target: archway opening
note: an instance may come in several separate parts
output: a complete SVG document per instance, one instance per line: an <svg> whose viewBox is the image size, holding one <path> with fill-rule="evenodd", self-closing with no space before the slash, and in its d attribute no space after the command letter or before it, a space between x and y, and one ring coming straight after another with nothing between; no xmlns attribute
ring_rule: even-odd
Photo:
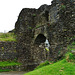
<svg viewBox="0 0 75 75"><path fill-rule="evenodd" d="M36 38L34 43L38 45L40 45L40 44L45 42L46 41L46 37L42 34L39 34Z"/></svg>

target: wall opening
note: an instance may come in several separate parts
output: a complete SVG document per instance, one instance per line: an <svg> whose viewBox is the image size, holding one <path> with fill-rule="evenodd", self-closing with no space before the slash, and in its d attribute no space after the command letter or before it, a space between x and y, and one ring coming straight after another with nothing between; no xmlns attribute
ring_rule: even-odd
<svg viewBox="0 0 75 75"><path fill-rule="evenodd" d="M34 43L38 45L40 45L40 44L45 42L46 41L46 37L42 34L39 34L36 38Z"/></svg>
<svg viewBox="0 0 75 75"><path fill-rule="evenodd" d="M49 11L45 11L45 16L47 21L49 21Z"/></svg>

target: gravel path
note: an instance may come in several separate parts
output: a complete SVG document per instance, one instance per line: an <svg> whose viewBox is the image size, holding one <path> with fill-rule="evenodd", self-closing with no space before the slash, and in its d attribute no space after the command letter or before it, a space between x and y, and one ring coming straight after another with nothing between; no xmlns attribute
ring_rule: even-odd
<svg viewBox="0 0 75 75"><path fill-rule="evenodd" d="M0 73L0 75L23 75L27 72L15 72L11 71L13 72L4 72Z"/></svg>

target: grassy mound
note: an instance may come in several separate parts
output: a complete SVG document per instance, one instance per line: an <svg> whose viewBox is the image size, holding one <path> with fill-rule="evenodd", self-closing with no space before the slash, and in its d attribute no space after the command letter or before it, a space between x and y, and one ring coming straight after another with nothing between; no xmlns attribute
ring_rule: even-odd
<svg viewBox="0 0 75 75"><path fill-rule="evenodd" d="M60 61L50 65L46 66L43 67L33 71L23 75L75 75L75 63L65 61L67 60L65 59L64 59Z"/></svg>
<svg viewBox="0 0 75 75"><path fill-rule="evenodd" d="M14 33L0 33L0 41L16 41L16 37L15 39L16 35L15 37Z"/></svg>

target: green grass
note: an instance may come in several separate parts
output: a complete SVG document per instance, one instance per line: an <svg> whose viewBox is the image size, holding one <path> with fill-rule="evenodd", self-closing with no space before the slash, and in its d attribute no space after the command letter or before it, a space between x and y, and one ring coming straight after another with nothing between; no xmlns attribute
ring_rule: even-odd
<svg viewBox="0 0 75 75"><path fill-rule="evenodd" d="M74 41L69 45L68 44L67 48L70 53L72 50L75 50L75 41Z"/></svg>
<svg viewBox="0 0 75 75"><path fill-rule="evenodd" d="M3 69L1 68L6 67L13 66L20 65L22 64L17 62L11 61L0 61L0 72L7 72L12 70L10 69Z"/></svg>
<svg viewBox="0 0 75 75"><path fill-rule="evenodd" d="M12 71L10 69L6 69L4 70L0 69L0 72L7 72Z"/></svg>
<svg viewBox="0 0 75 75"><path fill-rule="evenodd" d="M67 62L66 59L64 59L62 60L57 62L53 64L46 66L43 67L38 69L25 74L23 75L75 75L75 64L71 62Z"/></svg>
<svg viewBox="0 0 75 75"><path fill-rule="evenodd" d="M16 37L15 39L16 35L13 34L15 33L0 33L0 41L16 41Z"/></svg>
<svg viewBox="0 0 75 75"><path fill-rule="evenodd" d="M40 64L40 65L35 68L36 69L38 69L44 66L46 66L50 64L50 62L48 61L46 61Z"/></svg>
<svg viewBox="0 0 75 75"><path fill-rule="evenodd" d="M65 56L67 61L70 62L75 63L75 55L69 52L67 52Z"/></svg>
<svg viewBox="0 0 75 75"><path fill-rule="evenodd" d="M72 52L70 51L75 50L75 45L70 45L67 47L68 51Z"/></svg>
<svg viewBox="0 0 75 75"><path fill-rule="evenodd" d="M0 61L0 67L4 67L9 66L21 65L22 64L17 62L11 61Z"/></svg>

